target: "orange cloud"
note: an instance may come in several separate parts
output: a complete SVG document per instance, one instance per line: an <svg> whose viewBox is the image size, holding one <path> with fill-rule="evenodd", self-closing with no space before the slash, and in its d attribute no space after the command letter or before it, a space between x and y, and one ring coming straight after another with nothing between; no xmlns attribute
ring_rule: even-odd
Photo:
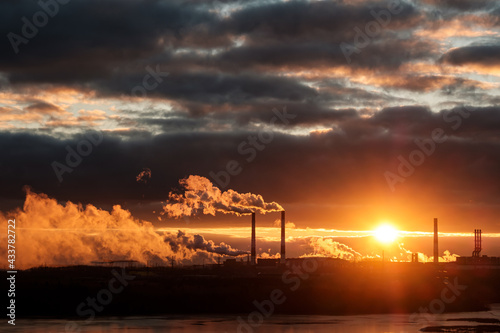
<svg viewBox="0 0 500 333"><path fill-rule="evenodd" d="M152 175L152 173L150 169L148 168L144 168L136 177L136 181L139 182L147 183L151 177Z"/></svg>
<svg viewBox="0 0 500 333"><path fill-rule="evenodd" d="M134 260L146 264L151 261L164 262L169 258L178 262L195 261L202 258L212 259L217 253L233 255L244 253L222 243L218 245L198 235L187 235L183 232L173 233L166 232L162 233L157 232L151 223L137 220L131 216L130 212L115 204L110 212L99 209L92 205L84 206L70 202L62 204L44 194L37 194L27 190L25 203L23 207L9 213L0 213L0 224L6 231L8 219L16 219L16 268L23 269L43 265L56 266L87 264L93 261L112 260ZM0 254L6 258L7 247L2 247Z"/></svg>
<svg viewBox="0 0 500 333"><path fill-rule="evenodd" d="M14 122L31 123L35 122L39 122L44 118L40 113L36 113L26 112L22 110L10 107L0 107L0 123L4 123L4 125L8 125L5 123Z"/></svg>
<svg viewBox="0 0 500 333"><path fill-rule="evenodd" d="M416 36L440 40L442 41L448 38L457 37L485 37L498 35L499 32L493 29L486 29L486 27L492 27L493 23L491 17L484 15L480 16L474 15L465 15L452 19L454 20L448 21L443 20L436 22L437 21L430 22L415 32Z"/></svg>
<svg viewBox="0 0 500 333"><path fill-rule="evenodd" d="M211 183L206 177L192 175L187 178L183 179L179 182L185 189L184 193L178 194L170 192L168 202L163 208L164 213L171 217L178 217L189 216L199 214L207 214L214 215L218 213L241 215L256 212L264 214L268 212L275 212L284 210L278 203L274 202L269 203L265 202L262 196L249 193L245 193L241 194L231 189L223 192Z"/></svg>

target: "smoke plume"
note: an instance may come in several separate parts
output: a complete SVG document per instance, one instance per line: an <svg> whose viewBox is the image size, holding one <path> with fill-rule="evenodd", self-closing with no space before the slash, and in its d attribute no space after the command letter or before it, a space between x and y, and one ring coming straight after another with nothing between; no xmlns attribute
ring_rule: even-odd
<svg viewBox="0 0 500 333"><path fill-rule="evenodd" d="M346 260L359 260L365 257L353 249L346 245L333 240L329 238L311 238L308 245L312 248L313 252L305 256L308 257L314 256L329 257L338 258Z"/></svg>
<svg viewBox="0 0 500 333"><path fill-rule="evenodd" d="M8 219L16 219L16 268L23 269L44 265L57 266L88 264L94 261L119 260L135 260L145 265L151 261L157 263L166 263L167 259L172 259L179 263L188 263L201 262L201 258L212 260L216 253L234 255L245 252L236 250L223 243L217 245L199 235L190 236L183 233L158 233L150 222L143 222L133 218L130 212L117 205L109 212L90 205L84 206L70 202L62 204L44 194L35 194L28 189L24 206L6 214L0 212L0 223L6 231ZM6 247L1 247L0 256L7 258ZM2 242L6 239L5 233L2 239Z"/></svg>
<svg viewBox="0 0 500 333"><path fill-rule="evenodd" d="M148 168L143 168L143 172L142 170L136 177L136 181L139 182L146 183L151 179L152 173L150 169Z"/></svg>
<svg viewBox="0 0 500 333"><path fill-rule="evenodd" d="M203 236L198 234L194 235L188 235L184 232L179 230L177 235L170 235L165 237L165 242L168 242L172 249L177 249L177 247L183 246L191 250L200 250L221 255L236 256L247 254L250 252L234 249L229 245L222 242L217 246L213 241L209 240L205 240Z"/></svg>
<svg viewBox="0 0 500 333"><path fill-rule="evenodd" d="M443 252L443 256L439 257L438 260L440 262L452 262L456 261L457 257L461 257L460 256L456 254L451 254L450 250L446 250ZM405 248L403 243L399 243L398 245L401 251L403 251L401 254L407 261L411 261L411 257L412 251L410 251ZM423 253L418 253L418 258L419 262L431 262L435 261L433 256L428 256Z"/></svg>
<svg viewBox="0 0 500 333"><path fill-rule="evenodd" d="M363 255L346 245L333 240L334 239L328 238L315 237L309 239L308 246L312 248L312 252L303 256L305 257L318 256L331 257L354 261L365 260L380 260L380 255ZM386 258L390 261L404 261L409 262L411 261L413 252L405 248L403 243L398 243L392 250L386 251ZM447 250L443 252L443 256L439 257L439 262L449 262L456 261L458 255L449 253L451 252ZM426 256L424 253L418 253L419 262L433 262L433 257Z"/></svg>
<svg viewBox="0 0 500 333"><path fill-rule="evenodd" d="M439 261L442 262L451 262L456 261L458 257L460 257L459 255L455 254L451 254L451 252L447 250L445 250L442 257L439 257Z"/></svg>
<svg viewBox="0 0 500 333"><path fill-rule="evenodd" d="M179 181L185 192L181 194L170 192L169 197L166 204L163 208L163 214L176 218L186 216L191 216L203 214L215 215L217 213L242 215L254 212L264 214L270 212L282 211L283 209L278 203L274 202L269 203L265 202L262 196L250 193L239 193L231 189L223 192L211 183L206 177L193 175Z"/></svg>

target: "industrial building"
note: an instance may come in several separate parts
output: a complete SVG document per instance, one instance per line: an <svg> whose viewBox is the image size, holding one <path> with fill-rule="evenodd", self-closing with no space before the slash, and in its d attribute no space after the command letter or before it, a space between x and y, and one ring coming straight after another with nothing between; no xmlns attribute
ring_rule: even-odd
<svg viewBox="0 0 500 333"><path fill-rule="evenodd" d="M482 229L474 229L474 249L471 257L457 257L457 264L462 265L489 265L487 266L496 265L500 265L500 257L489 257L485 255L481 256L482 246Z"/></svg>
<svg viewBox="0 0 500 333"><path fill-rule="evenodd" d="M301 263L306 258L286 258L285 249L286 251L285 222L285 211L281 211L281 246L280 259L262 258L256 259L256 238L255 213L252 213L252 220L251 259L250 264L259 267L274 267L282 265L288 266ZM485 255L481 256L482 246L482 229L474 229L474 249L471 257L457 257L456 265L490 265L500 266L500 257L489 257ZM348 261L336 258L322 257L315 257L319 265L326 267L342 267L349 263ZM438 218L434 218L433 249L433 264L439 264L439 241ZM228 259L224 265L231 265L244 264L243 261L237 263L236 259ZM419 263L418 253L412 253L411 263Z"/></svg>

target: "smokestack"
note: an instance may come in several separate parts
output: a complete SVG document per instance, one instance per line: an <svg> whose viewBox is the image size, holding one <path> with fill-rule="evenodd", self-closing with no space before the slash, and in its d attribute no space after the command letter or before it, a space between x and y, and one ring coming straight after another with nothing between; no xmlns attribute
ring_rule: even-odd
<svg viewBox="0 0 500 333"><path fill-rule="evenodd" d="M281 214L281 252L280 261L283 265L285 262L285 257L286 259L285 252L285 224L286 226L285 219L285 211L282 211Z"/></svg>
<svg viewBox="0 0 500 333"><path fill-rule="evenodd" d="M251 265L255 265L256 263L256 232L255 217L255 213L252 213L252 225L251 244Z"/></svg>
<svg viewBox="0 0 500 333"><path fill-rule="evenodd" d="M436 263L436 265L439 261L438 240L438 219L436 218L434 218L434 263Z"/></svg>
<svg viewBox="0 0 500 333"><path fill-rule="evenodd" d="M473 257L479 257L482 249L482 243L481 238L482 230L480 229L475 229L474 231L475 241L475 245L473 253Z"/></svg>

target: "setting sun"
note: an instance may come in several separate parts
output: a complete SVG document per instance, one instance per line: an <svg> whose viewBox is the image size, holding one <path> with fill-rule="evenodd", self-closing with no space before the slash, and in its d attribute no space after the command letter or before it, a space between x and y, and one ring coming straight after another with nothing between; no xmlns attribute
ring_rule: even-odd
<svg viewBox="0 0 500 333"><path fill-rule="evenodd" d="M374 236L375 236L377 240L383 243L392 243L398 236L398 231L393 226L389 225L381 225L381 226L377 228L374 232Z"/></svg>

